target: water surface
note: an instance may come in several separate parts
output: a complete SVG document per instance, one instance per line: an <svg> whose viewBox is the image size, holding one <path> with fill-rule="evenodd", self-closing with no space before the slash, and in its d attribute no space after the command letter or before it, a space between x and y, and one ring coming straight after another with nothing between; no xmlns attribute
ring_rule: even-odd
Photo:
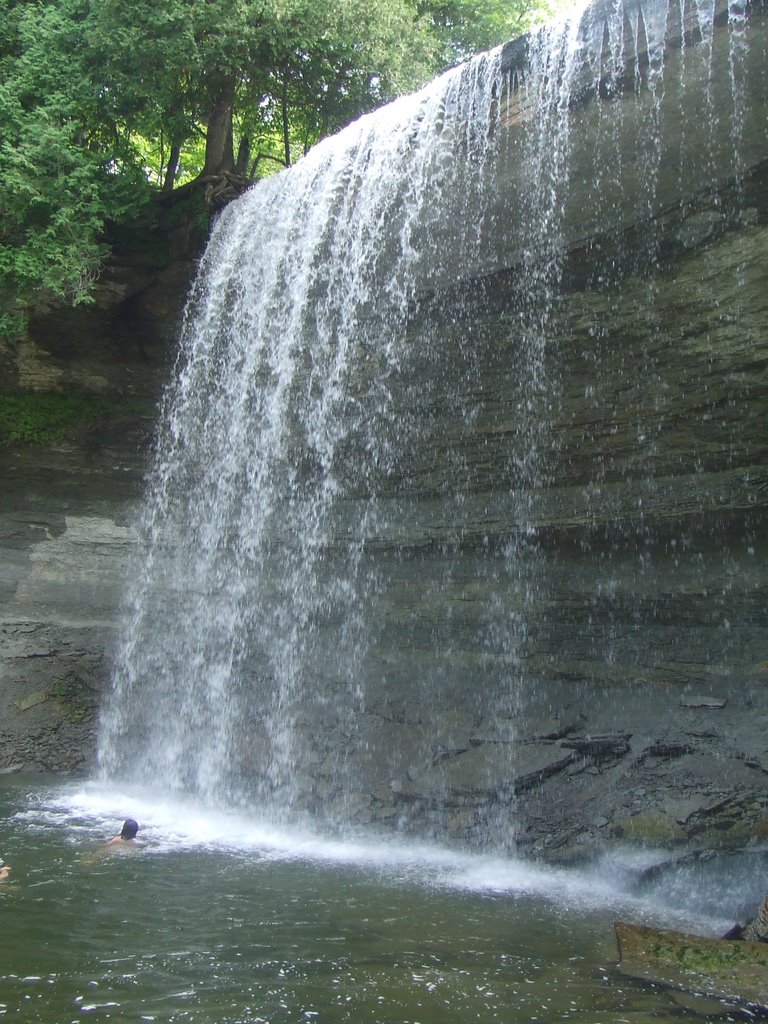
<svg viewBox="0 0 768 1024"><path fill-rule="evenodd" d="M0 887L0 1014L10 1019L58 1023L82 1019L179 1022L374 1022L378 1024L561 1021L601 1024L681 1020L738 1019L738 1013L712 1001L691 1002L662 989L625 979L617 970L613 922L617 917L716 931L723 923L699 906L677 905L667 892L663 905L626 887L635 864L617 861L591 874L539 869L514 860L369 837L338 839L276 829L256 817L219 815L151 797L73 783L44 785L4 779L0 791L1 853L13 867L13 881ZM141 821L144 844L139 853L94 857L128 814Z"/></svg>

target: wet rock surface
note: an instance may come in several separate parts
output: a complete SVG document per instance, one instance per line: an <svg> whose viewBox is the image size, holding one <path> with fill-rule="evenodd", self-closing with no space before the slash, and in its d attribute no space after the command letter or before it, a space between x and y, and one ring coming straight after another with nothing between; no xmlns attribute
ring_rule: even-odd
<svg viewBox="0 0 768 1024"><path fill-rule="evenodd" d="M496 375L501 356L498 308L477 318L489 361L481 416L464 449L475 483L464 501L446 498L426 537L434 491L451 492L451 464L417 465L429 451L429 439L410 462L414 530L409 535L408 502L375 650L365 668L369 682L365 709L338 708L329 728L319 729L311 705L300 718L307 740L296 771L305 775L304 804L330 814L342 802L351 821L448 835L461 842L497 843L550 859L573 859L618 842L733 849L768 838L768 644L764 466L768 418L768 300L760 288L737 284L748 263L757 280L768 279L768 220L764 206L748 231L726 235L659 273L654 281L653 351L638 324L641 309L632 277L618 289L572 292L563 302L558 344L560 395L558 420L549 429L558 458L551 485L536 504L541 525L535 545L521 553L529 562L524 596L516 578L504 582L504 543L520 526L503 515L503 487L509 486L502 427L515 400ZM87 771L92 763L95 707L106 683L146 455L147 418L103 447L94 434L49 451L2 452L5 482L2 512L2 612L0 764ZM513 671L500 668L502 653L477 645L491 585L510 610L523 609L529 626L519 637L520 661ZM445 576L441 545L454 545L460 532L464 551ZM449 609L454 633L447 649L433 646ZM442 419L430 435L452 428ZM642 362L639 379L626 370ZM481 557L472 548L482 534Z"/></svg>
<svg viewBox="0 0 768 1024"><path fill-rule="evenodd" d="M651 222L575 239L563 264L563 286L546 355L548 419L535 439L543 458L537 486L521 494L519 463L522 340L514 329L519 310L519 268L507 267L425 302L410 339L418 352L404 379L389 382L397 398L397 474L380 480L380 529L368 544L389 584L377 597L377 630L359 670L363 700L320 663L309 698L295 710L295 789L301 807L336 820L520 852L568 864L618 844L727 851L764 845L768 839L768 375L768 161L762 160L738 182L724 182L668 206ZM121 280L95 311L58 312L36 324L26 346L2 354L2 367L20 389L74 388L103 395L131 395L139 404L48 448L0 451L0 771L21 767L85 773L93 768L96 713L108 682L157 399L171 362L180 291ZM258 776L261 715L257 700L248 739L232 752L232 773ZM374 360L356 382L365 397ZM270 677L255 657L252 676ZM342 508L337 547L346 535Z"/></svg>
<svg viewBox="0 0 768 1024"><path fill-rule="evenodd" d="M15 345L0 346L0 367L5 389L25 394L74 394L99 399L102 410L98 419L73 423L56 441L42 445L0 445L0 771L32 769L68 773L92 770L98 705L108 678L119 606L124 589L128 550L136 543L132 525L156 425L158 401L174 355L175 337L200 238L181 224L161 241L144 239L138 249L122 249L96 284L93 305L45 311L31 323L28 337Z"/></svg>
<svg viewBox="0 0 768 1024"><path fill-rule="evenodd" d="M615 926L620 956L619 967L625 974L701 994L718 997L736 1004L748 1004L764 1012L768 1001L768 946L756 942L721 941L695 935L616 922ZM690 1008L706 1014L708 1009L694 1004ZM721 1005L720 1012L726 1013L728 1007Z"/></svg>

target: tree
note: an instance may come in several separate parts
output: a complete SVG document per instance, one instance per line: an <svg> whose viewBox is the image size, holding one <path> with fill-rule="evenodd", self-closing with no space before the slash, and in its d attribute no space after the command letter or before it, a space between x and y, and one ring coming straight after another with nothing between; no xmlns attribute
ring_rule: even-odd
<svg viewBox="0 0 768 1024"><path fill-rule="evenodd" d="M87 298L89 286L108 252L102 236L105 219L126 216L138 209L146 189L145 180L122 155L120 141L100 112L100 98L84 69L83 22L89 11L85 0L66 0L51 4L0 0L0 167L3 173L0 194L0 331L11 336L19 332L30 304L64 300L77 303Z"/></svg>
<svg viewBox="0 0 768 1024"><path fill-rule="evenodd" d="M171 156L182 155L186 144L202 137L205 143L201 177L234 171L243 140L247 151L268 135L281 138L284 162L289 163L294 118L305 136L305 148L324 132L425 79L435 70L434 48L430 49L428 21L417 14L408 0L381 0L377 6L358 0L168 0L162 8L146 0L102 0L93 10L88 25L94 41L93 64L109 83L115 113L132 131L149 138L168 137L168 165L173 173Z"/></svg>
<svg viewBox="0 0 768 1024"><path fill-rule="evenodd" d="M0 332L18 335L28 311L50 301L88 301L90 284L106 256L106 225L136 218L154 194L167 199L222 178L243 183L293 159L321 138L358 115L413 87L474 51L518 34L526 25L531 0L376 0L233 0L69 0L0 0Z"/></svg>
<svg viewBox="0 0 768 1024"><path fill-rule="evenodd" d="M533 25L552 15L557 8L565 5L562 0L539 0L533 3L528 0L509 0L501 4L496 0L416 0L416 9L420 16L428 19L432 36L440 44L439 61L445 67L464 61L473 54L514 39L531 29Z"/></svg>

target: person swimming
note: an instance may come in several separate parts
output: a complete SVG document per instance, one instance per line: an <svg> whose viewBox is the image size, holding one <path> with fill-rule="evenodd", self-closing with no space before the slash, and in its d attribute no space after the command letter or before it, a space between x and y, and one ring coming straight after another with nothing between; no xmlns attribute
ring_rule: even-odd
<svg viewBox="0 0 768 1024"><path fill-rule="evenodd" d="M106 857L118 854L139 853L143 847L141 840L135 839L140 827L134 819L125 819L119 834L102 843L95 849L82 855L80 859L81 863L91 865L99 863Z"/></svg>
<svg viewBox="0 0 768 1024"><path fill-rule="evenodd" d="M2 858L0 858L0 882L5 881L9 876L11 871L11 867L5 864Z"/></svg>
<svg viewBox="0 0 768 1024"><path fill-rule="evenodd" d="M107 841L106 846L121 845L137 845L136 838L139 828L138 823L133 819L125 819L120 833Z"/></svg>

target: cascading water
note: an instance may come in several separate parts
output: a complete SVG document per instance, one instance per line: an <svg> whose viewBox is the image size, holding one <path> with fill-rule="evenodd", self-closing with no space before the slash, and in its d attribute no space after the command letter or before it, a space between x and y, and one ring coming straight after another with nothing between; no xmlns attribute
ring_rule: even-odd
<svg viewBox="0 0 768 1024"><path fill-rule="evenodd" d="M443 258L478 261L484 201L483 185L493 153L500 81L497 51L317 146L291 173L266 181L220 218L203 263L184 329L180 373L164 404L168 428L160 446L143 526L144 552L118 663L115 697L105 712L101 756L104 769L229 802L256 794L290 802L295 793L297 710L318 683L332 693L315 696L343 717L348 704L365 702L360 666L375 636L375 600L386 583L366 555L366 544L387 525L378 498L411 432L408 414L393 412L404 361L403 332L424 287Z"/></svg>
<svg viewBox="0 0 768 1024"><path fill-rule="evenodd" d="M565 399L556 359L571 250L610 231L614 240L596 262L595 288L609 287L621 263L656 268L659 237L646 224L672 201L684 167L695 191L721 177L722 131L695 160L686 131L664 149L665 123L682 115L667 99L682 92L683 72L668 68L671 51L696 64L694 102L724 117L708 87L716 7L641 6L626 0L550 26L518 45L484 55L318 145L295 168L261 183L220 215L186 312L177 376L163 403L161 436L140 529L140 551L117 655L114 688L101 717L100 765L105 776L153 784L230 805L256 805L278 816L307 809L337 821L387 822L505 844L514 829L516 795L524 785L562 769L563 751L518 742L524 704L554 658L540 653L551 568L539 537L554 515L546 486L560 463L581 459L557 440ZM612 470L602 457L585 493L591 503ZM655 284L649 278L643 302L649 324L655 317ZM739 33L730 63L736 83L745 45ZM528 726L528 739L547 738L550 723ZM594 142L576 144L575 120Z"/></svg>

